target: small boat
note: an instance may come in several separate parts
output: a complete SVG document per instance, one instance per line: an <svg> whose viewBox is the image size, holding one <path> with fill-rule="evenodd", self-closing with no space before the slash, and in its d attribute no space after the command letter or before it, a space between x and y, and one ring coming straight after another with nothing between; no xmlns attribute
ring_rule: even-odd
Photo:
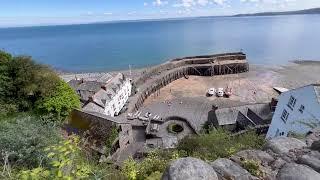
<svg viewBox="0 0 320 180"><path fill-rule="evenodd" d="M229 98L232 94L232 88L227 87L224 92L226 97Z"/></svg>

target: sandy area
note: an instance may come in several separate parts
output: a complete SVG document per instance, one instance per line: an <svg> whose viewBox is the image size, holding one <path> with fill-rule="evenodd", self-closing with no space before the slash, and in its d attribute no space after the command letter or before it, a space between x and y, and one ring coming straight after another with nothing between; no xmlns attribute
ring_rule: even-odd
<svg viewBox="0 0 320 180"><path fill-rule="evenodd" d="M171 83L160 90L160 95L153 94L146 100L144 105L147 106L152 103L168 101L175 99L182 99L185 97L197 97L205 99L207 101L211 101L218 105L227 106L226 104L234 105L238 104L259 103L270 102L271 98L278 96L278 93L273 90L273 87L284 87L290 89L314 83L320 83L320 62L302 62L298 64L292 63L285 66L276 67L274 66L270 66L252 65L249 72L246 73L211 77L191 76L188 79L182 78ZM232 88L233 94L229 99L214 97L206 97L206 93L209 88L226 88L227 86Z"/></svg>

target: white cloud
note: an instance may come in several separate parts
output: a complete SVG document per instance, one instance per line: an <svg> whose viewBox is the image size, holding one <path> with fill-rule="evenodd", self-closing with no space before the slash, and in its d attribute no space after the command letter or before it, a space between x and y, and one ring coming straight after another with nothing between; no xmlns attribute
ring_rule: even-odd
<svg viewBox="0 0 320 180"><path fill-rule="evenodd" d="M126 13L129 15L134 15L138 13L135 11L130 12Z"/></svg>
<svg viewBox="0 0 320 180"><path fill-rule="evenodd" d="M176 7L180 7L189 8L195 6L205 6L213 4L216 4L221 6L224 5L227 0L179 0L179 3L174 4L173 6Z"/></svg>
<svg viewBox="0 0 320 180"><path fill-rule="evenodd" d="M112 15L114 13L110 12L105 12L102 14L107 15Z"/></svg>
<svg viewBox="0 0 320 180"><path fill-rule="evenodd" d="M144 2L144 6L148 6L148 3L146 2Z"/></svg>
<svg viewBox="0 0 320 180"><path fill-rule="evenodd" d="M155 0L153 3L154 6L161 6L169 4L168 3L168 1L159 0Z"/></svg>

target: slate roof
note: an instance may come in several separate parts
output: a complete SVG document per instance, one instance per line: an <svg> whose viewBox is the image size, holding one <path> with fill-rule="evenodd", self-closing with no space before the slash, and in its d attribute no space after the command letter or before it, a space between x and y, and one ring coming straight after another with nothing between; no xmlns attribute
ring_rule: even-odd
<svg viewBox="0 0 320 180"><path fill-rule="evenodd" d="M259 116L263 119L267 119L271 118L271 112L268 104L263 103L261 104L253 104L241 106L226 108L217 109L215 112L216 120L219 126L220 125L231 125L236 123L239 112L240 112L245 115L247 114L248 110L249 109L250 109Z"/></svg>
<svg viewBox="0 0 320 180"><path fill-rule="evenodd" d="M84 81L80 80L73 79L69 81L68 84L75 90L77 90L78 86Z"/></svg>
<svg viewBox="0 0 320 180"><path fill-rule="evenodd" d="M102 113L103 115L104 111L104 108L103 108L98 105L94 103L91 102L89 103L81 109L84 111L87 112L95 112Z"/></svg>
<svg viewBox="0 0 320 180"><path fill-rule="evenodd" d="M86 81L82 83L78 86L77 90L85 91L98 92L105 83L103 83L95 81Z"/></svg>
<svg viewBox="0 0 320 180"><path fill-rule="evenodd" d="M105 84L98 82L91 84L92 85L96 87L96 89L93 87L91 87L92 90L96 90L96 93L92 96L94 103L90 103L84 106L83 109L86 111L93 112L97 112L101 111L97 106L105 107L107 103L111 101L112 99L117 93L120 89L123 84L125 79L122 73L118 73L115 77L110 80L107 84ZM86 84L83 88L89 89L86 86L90 84ZM104 85L105 89L100 88ZM99 88L98 89L98 84L100 84ZM94 104L96 105L91 105Z"/></svg>

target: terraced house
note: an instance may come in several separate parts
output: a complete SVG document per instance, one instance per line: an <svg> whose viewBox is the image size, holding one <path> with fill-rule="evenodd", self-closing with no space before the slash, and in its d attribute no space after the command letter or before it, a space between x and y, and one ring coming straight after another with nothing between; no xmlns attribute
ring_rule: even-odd
<svg viewBox="0 0 320 180"><path fill-rule="evenodd" d="M131 80L126 78L122 73L118 73L117 75L109 79L104 82L98 81L93 81L83 82L78 85L75 89L80 96L83 103L82 108L83 111L99 113L112 116L117 116L124 107L127 102L129 97L131 94L132 85L131 84ZM85 85L88 84L88 86Z"/></svg>

